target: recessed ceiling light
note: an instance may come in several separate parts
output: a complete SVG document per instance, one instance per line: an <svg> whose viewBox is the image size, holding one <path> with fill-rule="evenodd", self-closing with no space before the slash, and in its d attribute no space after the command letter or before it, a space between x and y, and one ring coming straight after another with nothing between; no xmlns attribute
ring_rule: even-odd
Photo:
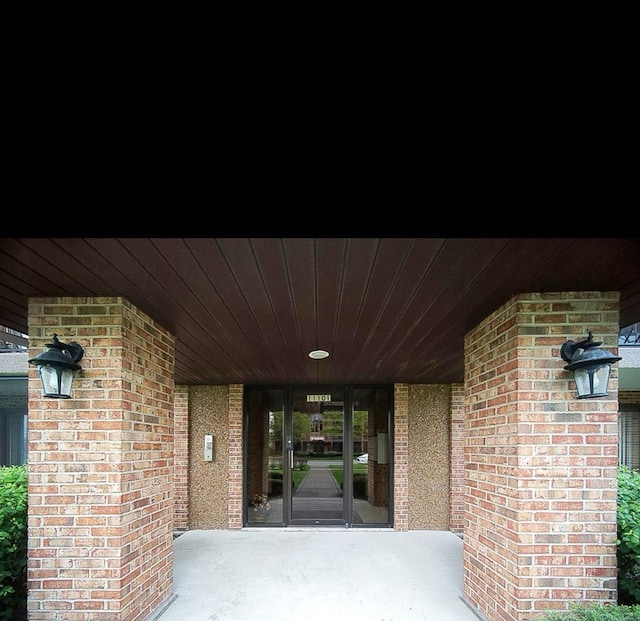
<svg viewBox="0 0 640 621"><path fill-rule="evenodd" d="M313 350L308 354L310 358L317 360L323 359L328 357L329 355L328 351L322 350Z"/></svg>

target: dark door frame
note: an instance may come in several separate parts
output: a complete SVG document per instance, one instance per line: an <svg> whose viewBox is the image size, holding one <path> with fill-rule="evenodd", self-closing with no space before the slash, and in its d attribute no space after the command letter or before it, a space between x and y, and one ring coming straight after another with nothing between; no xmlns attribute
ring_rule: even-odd
<svg viewBox="0 0 640 621"><path fill-rule="evenodd" d="M245 526L249 525L247 504L248 490L247 472L248 468L249 399L248 395L252 390L273 391L282 391L283 429L282 433L283 491L283 509L282 522L267 524L274 527L301 526L341 526L349 528L353 525L354 510L353 499L353 427L354 391L361 389L383 389L388 392L387 415L388 450L389 458L387 505L387 523L362 524L362 526L393 528L393 418L393 386L385 384L299 384L294 385L244 385L243 440L243 495L244 501L243 522ZM300 520L292 520L290 508L292 483L291 468L285 465L289 458L289 453L286 443L287 435L284 422L288 417L290 425L293 419L293 392L306 392L324 395L337 390L343 392L343 458L344 471L343 482L343 518L339 520L330 519L319 522L314 519Z"/></svg>

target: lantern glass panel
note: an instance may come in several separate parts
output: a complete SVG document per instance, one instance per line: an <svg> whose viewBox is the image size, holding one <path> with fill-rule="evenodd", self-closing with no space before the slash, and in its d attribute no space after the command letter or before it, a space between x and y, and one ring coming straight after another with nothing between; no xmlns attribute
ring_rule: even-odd
<svg viewBox="0 0 640 621"><path fill-rule="evenodd" d="M60 396L67 398L71 396L71 388L74 372L68 369L58 370L61 375L60 388Z"/></svg>
<svg viewBox="0 0 640 621"><path fill-rule="evenodd" d="M58 368L48 365L41 365L39 369L42 385L43 395L49 397L69 398L71 393L71 387L73 376L72 370Z"/></svg>
<svg viewBox="0 0 640 621"><path fill-rule="evenodd" d="M574 377L578 394L578 398L586 398L607 396L607 390L610 372L610 364L606 363L593 368L584 368L574 370Z"/></svg>
<svg viewBox="0 0 640 621"><path fill-rule="evenodd" d="M56 368L46 365L41 365L39 369L42 384L43 394L46 395L58 394L59 390L58 381L58 372Z"/></svg>

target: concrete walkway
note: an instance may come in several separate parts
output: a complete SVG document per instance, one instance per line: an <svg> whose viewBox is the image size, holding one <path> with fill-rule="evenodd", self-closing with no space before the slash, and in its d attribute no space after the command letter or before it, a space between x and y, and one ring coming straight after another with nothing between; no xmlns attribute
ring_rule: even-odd
<svg viewBox="0 0 640 621"><path fill-rule="evenodd" d="M189 531L174 540L174 595L164 608L154 613L147 621L415 621L477 621L481 618L462 600L462 540L454 533L439 531L420 531L398 532L388 529L303 528L253 528L236 531Z"/></svg>

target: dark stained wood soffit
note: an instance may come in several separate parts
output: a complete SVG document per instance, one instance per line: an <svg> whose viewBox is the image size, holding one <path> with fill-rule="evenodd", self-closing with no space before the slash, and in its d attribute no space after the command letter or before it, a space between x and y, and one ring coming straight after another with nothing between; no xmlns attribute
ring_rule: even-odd
<svg viewBox="0 0 640 621"><path fill-rule="evenodd" d="M621 328L640 320L640 243L637 239L535 238L29 238L1 238L0 243L0 324L27 334L28 296L124 296L176 336L176 382L180 384L387 383L462 383L464 334L516 293L573 290L619 291L621 296ZM308 359L308 352L318 347L330 351L330 358L320 361Z"/></svg>

